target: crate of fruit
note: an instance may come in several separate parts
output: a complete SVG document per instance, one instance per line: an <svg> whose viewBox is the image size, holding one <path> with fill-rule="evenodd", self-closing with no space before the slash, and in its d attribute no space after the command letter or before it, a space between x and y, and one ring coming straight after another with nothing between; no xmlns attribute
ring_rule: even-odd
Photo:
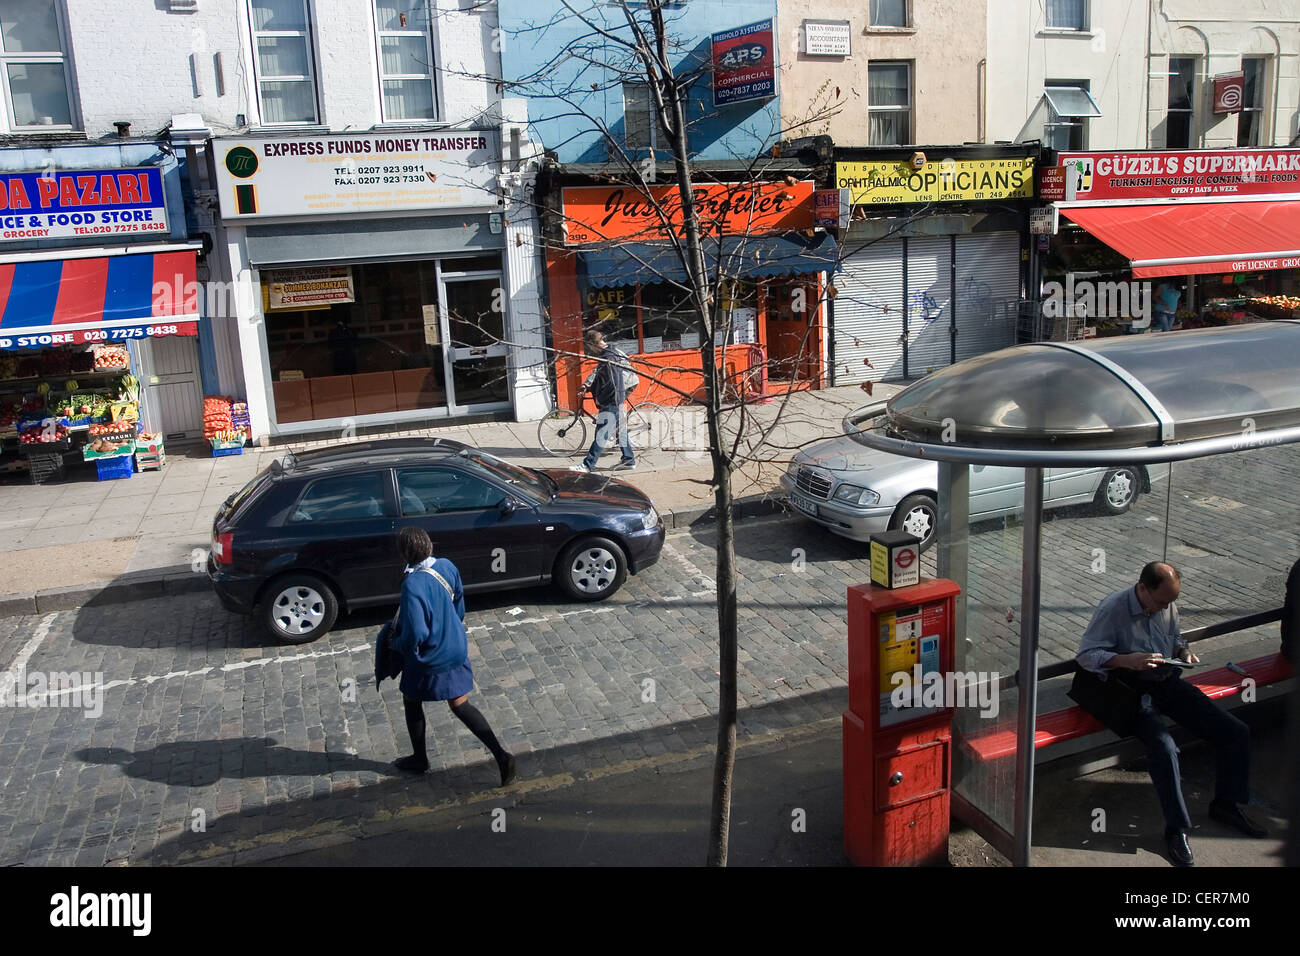
<svg viewBox="0 0 1300 956"><path fill-rule="evenodd" d="M84 447L82 452L84 461L89 461L133 455L136 450L134 440L123 440L97 439Z"/></svg>

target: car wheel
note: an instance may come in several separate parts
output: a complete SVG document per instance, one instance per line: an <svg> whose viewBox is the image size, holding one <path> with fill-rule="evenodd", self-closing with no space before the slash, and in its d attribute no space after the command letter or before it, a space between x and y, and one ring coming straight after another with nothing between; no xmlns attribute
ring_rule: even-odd
<svg viewBox="0 0 1300 956"><path fill-rule="evenodd" d="M564 591L576 601L598 601L608 597L618 590L626 579L627 563L622 548L611 540L601 537L588 537L573 543L564 550L557 562L555 577Z"/></svg>
<svg viewBox="0 0 1300 956"><path fill-rule="evenodd" d="M927 495L917 494L904 499L895 512L890 524L890 530L901 530L920 539L920 550L924 551L933 543L937 527L938 512L936 501Z"/></svg>
<svg viewBox="0 0 1300 956"><path fill-rule="evenodd" d="M272 636L285 643L300 644L315 640L332 627L338 615L338 601L331 587L319 578L309 574L291 574L272 582L263 599L261 609L263 625Z"/></svg>
<svg viewBox="0 0 1300 956"><path fill-rule="evenodd" d="M1105 514L1117 515L1127 512L1138 495L1141 484L1141 480L1136 470L1129 466L1108 471L1103 478L1097 493L1096 503Z"/></svg>

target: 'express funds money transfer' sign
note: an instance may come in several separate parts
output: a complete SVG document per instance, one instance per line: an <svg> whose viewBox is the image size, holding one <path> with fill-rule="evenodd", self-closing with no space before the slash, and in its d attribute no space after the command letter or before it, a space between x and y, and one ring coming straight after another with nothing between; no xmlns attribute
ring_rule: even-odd
<svg viewBox="0 0 1300 956"><path fill-rule="evenodd" d="M836 164L836 186L850 190L852 205L867 205L980 200L1032 199L1034 189L1033 160L1030 156L1003 159L963 160L941 160L928 163L917 171L907 161L885 162L841 162Z"/></svg>

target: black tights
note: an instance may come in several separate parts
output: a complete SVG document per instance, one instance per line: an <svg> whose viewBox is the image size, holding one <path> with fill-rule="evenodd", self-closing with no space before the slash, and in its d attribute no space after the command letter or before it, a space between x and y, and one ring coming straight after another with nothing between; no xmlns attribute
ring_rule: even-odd
<svg viewBox="0 0 1300 956"><path fill-rule="evenodd" d="M458 706L452 704L450 710L488 748L499 763L504 763L509 755L500 744L486 719L476 707L466 701ZM423 758L425 754L426 724L422 701L404 698L406 724L416 758Z"/></svg>

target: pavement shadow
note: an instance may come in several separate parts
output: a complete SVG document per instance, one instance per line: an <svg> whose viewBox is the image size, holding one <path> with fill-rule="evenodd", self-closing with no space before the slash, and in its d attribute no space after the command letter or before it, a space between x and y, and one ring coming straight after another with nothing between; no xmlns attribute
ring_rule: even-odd
<svg viewBox="0 0 1300 956"><path fill-rule="evenodd" d="M160 841L152 853L131 863L259 863L320 847L318 838L329 833L339 845L327 863L385 865L456 863L530 865L643 865L657 863L696 865L704 863L717 718L711 716L530 752L517 750L520 778L507 789L493 789L497 769L485 750L482 761L419 776L395 776L390 764L344 755L297 752L276 746L272 740L202 741L169 745L135 753L105 749L83 751L78 757L119 764L128 774L180 786L204 786L221 776L221 757L233 761L245 753L269 769L316 778L297 785L313 795L209 817L204 833L184 829ZM748 862L771 862L775 847L789 834L804 835L790 824L796 808L819 822L817 839L790 849L787 862L842 865L840 736L837 724L828 723L825 735L802 738L817 752L817 760L793 759L775 730L796 728L838 716L847 704L847 690L839 687L741 710L740 738L762 733L762 742L743 749L737 766L732 826L733 851L748 846ZM491 826L498 811L508 811L507 833L532 832L531 842L502 838ZM328 777L349 770L376 771L385 778L373 783ZM770 753L762 768L746 767L747 758ZM188 761L183 773L166 765L179 760ZM437 735L429 737L431 757L437 746Z"/></svg>

